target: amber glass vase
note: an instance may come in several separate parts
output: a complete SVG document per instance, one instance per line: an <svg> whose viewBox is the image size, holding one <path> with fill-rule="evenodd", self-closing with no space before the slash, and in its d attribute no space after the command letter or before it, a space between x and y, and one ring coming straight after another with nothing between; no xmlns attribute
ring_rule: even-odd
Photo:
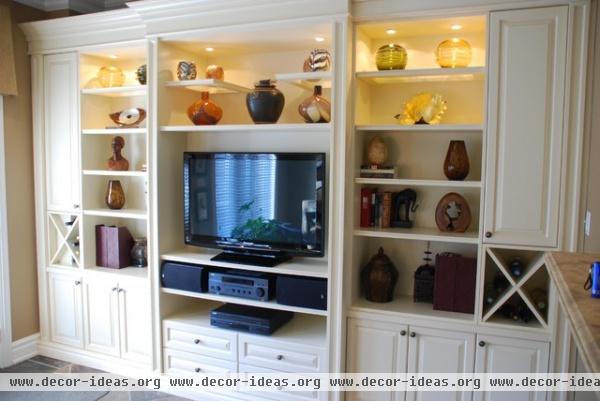
<svg viewBox="0 0 600 401"><path fill-rule="evenodd" d="M436 51L436 56L438 64L443 68L459 68L466 67L470 64L472 57L471 45L465 40L457 38L453 38L444 41L439 44Z"/></svg>
<svg viewBox="0 0 600 401"><path fill-rule="evenodd" d="M222 109L214 102L209 97L209 92L201 92L201 99L192 104L187 111L188 116L195 125L214 125L218 123L222 117L223 113Z"/></svg>
<svg viewBox="0 0 600 401"><path fill-rule="evenodd" d="M407 62L407 53L405 49L401 46L396 44L389 44L380 47L376 53L376 65L378 70L390 70L405 69Z"/></svg>
<svg viewBox="0 0 600 401"><path fill-rule="evenodd" d="M470 167L469 160L464 140L452 140L449 145L444 163L444 173L449 180L464 180L469 173Z"/></svg>
<svg viewBox="0 0 600 401"><path fill-rule="evenodd" d="M105 200L106 204L110 209L117 210L123 208L125 201L125 195L123 189L119 180L109 180L107 188Z"/></svg>

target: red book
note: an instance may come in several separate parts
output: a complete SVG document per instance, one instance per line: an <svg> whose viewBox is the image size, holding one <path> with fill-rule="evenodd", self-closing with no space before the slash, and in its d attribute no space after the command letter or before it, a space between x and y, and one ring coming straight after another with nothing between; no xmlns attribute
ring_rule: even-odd
<svg viewBox="0 0 600 401"><path fill-rule="evenodd" d="M372 207L371 202L372 194L376 191L372 188L361 188L361 206L360 223L360 227L371 227L371 221Z"/></svg>

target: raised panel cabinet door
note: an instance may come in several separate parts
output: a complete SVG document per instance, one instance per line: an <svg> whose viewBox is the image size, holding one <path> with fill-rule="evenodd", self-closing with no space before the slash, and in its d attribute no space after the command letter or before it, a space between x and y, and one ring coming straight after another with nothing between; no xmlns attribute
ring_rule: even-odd
<svg viewBox="0 0 600 401"><path fill-rule="evenodd" d="M407 366L407 344L408 326L376 321L350 318L348 322L347 353L347 373L405 373ZM405 401L405 392L398 392L388 391L386 392L347 392L347 400L352 401Z"/></svg>
<svg viewBox="0 0 600 401"><path fill-rule="evenodd" d="M115 356L119 356L120 352L119 345L119 320L118 297L118 286L116 280L106 280L95 278L86 281L84 288L85 330L85 348L92 351L104 353Z"/></svg>
<svg viewBox="0 0 600 401"><path fill-rule="evenodd" d="M485 217L485 241L494 244L513 244L552 247L558 247L558 238L561 180L564 162L562 155L566 134L563 126L565 82L568 6L560 6L534 9L492 12L490 18L489 95Z"/></svg>
<svg viewBox="0 0 600 401"><path fill-rule="evenodd" d="M78 105L78 58L76 52L44 56L44 79L43 83L44 99L44 126L47 208L52 211L71 211L79 208L79 160Z"/></svg>
<svg viewBox="0 0 600 401"><path fill-rule="evenodd" d="M408 372L413 373L468 373L474 371L475 334L469 333L413 326L409 326ZM472 397L472 392L407 392L406 401L470 401Z"/></svg>
<svg viewBox="0 0 600 401"><path fill-rule="evenodd" d="M80 276L71 274L65 274L50 272L48 275L48 285L50 305L50 335L51 341L79 348L83 347L83 335L82 286L82 281Z"/></svg>
<svg viewBox="0 0 600 401"><path fill-rule="evenodd" d="M151 302L150 291L143 279L140 283L120 283L118 292L119 296L120 345L122 358L137 362L150 363L152 354L152 345Z"/></svg>
<svg viewBox="0 0 600 401"><path fill-rule="evenodd" d="M523 339L484 335L477 335L475 373L547 373L549 362L549 343L541 341L523 340ZM546 392L474 392L474 401L546 401Z"/></svg>

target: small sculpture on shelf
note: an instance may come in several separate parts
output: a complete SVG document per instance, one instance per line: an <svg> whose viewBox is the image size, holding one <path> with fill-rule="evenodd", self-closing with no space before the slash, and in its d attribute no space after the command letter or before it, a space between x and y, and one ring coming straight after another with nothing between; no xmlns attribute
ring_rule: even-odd
<svg viewBox="0 0 600 401"><path fill-rule="evenodd" d="M106 88L113 87L121 87L125 81L125 77L122 71L119 67L113 66L105 66L99 69L97 78L101 86Z"/></svg>
<svg viewBox="0 0 600 401"><path fill-rule="evenodd" d="M443 68L459 68L466 67L471 63L472 53L470 44L465 40L457 38L453 38L444 41L439 44L436 50L436 56L438 64Z"/></svg>
<svg viewBox="0 0 600 401"><path fill-rule="evenodd" d="M303 101L298 107L298 111L306 123L329 123L331 116L331 107L330 103L326 98L322 96L322 86L315 85L313 95Z"/></svg>
<svg viewBox="0 0 600 401"><path fill-rule="evenodd" d="M446 103L440 94L435 94L424 92L412 97L404 106L403 112L394 116L402 125L427 124L435 125L440 123L442 117L447 108Z"/></svg>
<svg viewBox="0 0 600 401"><path fill-rule="evenodd" d="M120 128L138 128L141 123L145 120L146 116L146 110L139 108L130 108L114 113L110 113L109 116L114 123ZM106 128L112 128L111 126Z"/></svg>
<svg viewBox="0 0 600 401"><path fill-rule="evenodd" d="M367 153L366 153L368 165L374 168L378 168L383 166L387 160L388 156L388 149L386 144L384 140L381 136L377 135L370 139L367 145Z"/></svg>
<svg viewBox="0 0 600 401"><path fill-rule="evenodd" d="M435 214L436 224L441 232L446 232L462 233L467 230L471 222L471 212L467 201L459 194L452 192L445 195L438 203Z"/></svg>
<svg viewBox="0 0 600 401"><path fill-rule="evenodd" d="M413 228L413 222L410 218L410 213L415 213L418 207L417 198L417 193L412 189L405 189L395 194L393 198L393 207L391 221L391 227L408 228Z"/></svg>
<svg viewBox="0 0 600 401"><path fill-rule="evenodd" d="M187 114L191 121L196 125L214 125L218 123L222 117L223 113L222 108L209 98L209 92L201 92L201 99L193 103L187 110Z"/></svg>
<svg viewBox="0 0 600 401"><path fill-rule="evenodd" d="M329 71L331 64L331 55L327 50L323 49L313 49L304 63L303 68L303 72Z"/></svg>
<svg viewBox="0 0 600 401"><path fill-rule="evenodd" d="M146 85L147 81L147 65L143 63L136 71L136 77L138 81L141 85Z"/></svg>
<svg viewBox="0 0 600 401"><path fill-rule="evenodd" d="M129 163L127 159L122 156L122 150L125 146L125 141L123 137L119 136L115 136L112 140L111 145L113 153L111 157L107 161L107 166L109 170L114 171L127 171L129 168Z"/></svg>
<svg viewBox="0 0 600 401"><path fill-rule="evenodd" d="M378 70L401 70L405 68L407 63L407 53L404 47L397 44L390 43L386 45L379 47L376 53L376 65Z"/></svg>
<svg viewBox="0 0 600 401"><path fill-rule="evenodd" d="M191 61L179 61L177 68L177 76L179 80L193 80L196 78L197 74L196 64Z"/></svg>
<svg viewBox="0 0 600 401"><path fill-rule="evenodd" d="M456 180L460 181L465 179L468 176L470 167L468 155L466 149L465 142L462 140L452 140L449 145L444 163L444 173L449 180Z"/></svg>
<svg viewBox="0 0 600 401"><path fill-rule="evenodd" d="M364 266L361 272L361 280L365 292L365 296L368 301L382 303L393 301L394 289L398 279L398 273L396 268L387 255L385 255L382 247L380 247L377 254L370 259L366 266Z"/></svg>
<svg viewBox="0 0 600 401"><path fill-rule="evenodd" d="M431 256L432 253L429 249L429 241L427 244L427 249L424 253L425 255L423 259L425 263L418 267L414 274L413 302L433 303L435 268L430 262L432 261Z"/></svg>
<svg viewBox="0 0 600 401"><path fill-rule="evenodd" d="M108 184L105 198L105 202L108 207L113 210L117 210L122 209L125 204L125 195L123 189L119 180L109 180Z"/></svg>
<svg viewBox="0 0 600 401"><path fill-rule="evenodd" d="M205 73L205 78L209 79L224 80L224 70L221 66L215 65L210 65L206 68Z"/></svg>
<svg viewBox="0 0 600 401"><path fill-rule="evenodd" d="M269 124L277 122L284 108L285 100L283 93L276 88L274 80L267 79L257 82L253 91L247 94L246 99L246 103L248 111L255 124Z"/></svg>

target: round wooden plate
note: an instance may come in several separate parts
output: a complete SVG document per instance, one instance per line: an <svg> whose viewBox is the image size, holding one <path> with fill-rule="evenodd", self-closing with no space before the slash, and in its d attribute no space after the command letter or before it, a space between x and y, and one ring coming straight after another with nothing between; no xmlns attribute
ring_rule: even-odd
<svg viewBox="0 0 600 401"><path fill-rule="evenodd" d="M442 197L437 206L435 216L436 223L440 231L447 232L463 233L467 230L471 222L471 212L468 204L464 197L457 193L451 192Z"/></svg>

